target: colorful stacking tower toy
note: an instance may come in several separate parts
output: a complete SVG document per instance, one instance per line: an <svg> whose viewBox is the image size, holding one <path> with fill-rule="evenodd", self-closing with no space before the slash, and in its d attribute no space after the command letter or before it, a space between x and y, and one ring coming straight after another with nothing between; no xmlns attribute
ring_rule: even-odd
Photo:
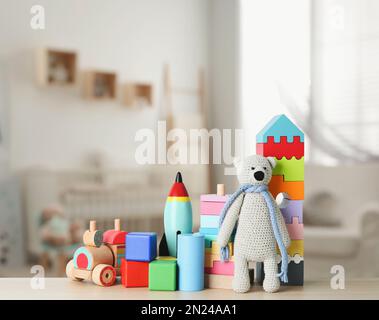
<svg viewBox="0 0 379 320"><path fill-rule="evenodd" d="M286 222L288 231L291 238L291 244L287 251L289 256L288 275L288 285L303 285L304 271L304 262L303 210L304 188L304 133L284 115L278 115L271 120L257 135L256 140L257 143L256 148L257 153L266 157L276 157L277 165L273 172L273 176L269 186L270 191L275 198L279 192L284 192L288 194L290 198L289 204L282 212ZM257 262L257 280L261 283L264 277L262 264Z"/></svg>
<svg viewBox="0 0 379 320"><path fill-rule="evenodd" d="M233 243L229 242L229 251L231 256L229 262L221 262L220 252L220 248L217 242L218 229L219 225L219 218L223 208L228 198L225 194L225 189L223 184L217 184L217 194L211 194L201 195L200 200L200 228L199 232L204 235L205 243L205 287L212 288L231 289L234 271L233 252Z"/></svg>

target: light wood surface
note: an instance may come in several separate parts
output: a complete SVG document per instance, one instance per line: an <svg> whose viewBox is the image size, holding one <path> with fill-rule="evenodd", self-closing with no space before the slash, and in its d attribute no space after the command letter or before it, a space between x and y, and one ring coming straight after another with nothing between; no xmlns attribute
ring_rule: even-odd
<svg viewBox="0 0 379 320"><path fill-rule="evenodd" d="M45 278L45 289L31 289L31 278L0 278L0 299L72 299L76 300L85 299L132 299L136 300L157 299L170 300L174 299L187 300L196 299L205 300L212 299L229 300L242 299L255 300L262 299L266 300L271 299L294 299L298 300L309 299L379 299L379 279L359 280L355 280L347 281L344 290L332 290L328 281L309 282L303 287L283 287L281 292L270 294L263 291L262 287L256 285L249 293L243 294L236 294L232 290L214 289L208 289L198 292L166 292L150 291L146 288L124 288L118 281L117 285L110 287L99 287L90 282L75 282L65 278Z"/></svg>

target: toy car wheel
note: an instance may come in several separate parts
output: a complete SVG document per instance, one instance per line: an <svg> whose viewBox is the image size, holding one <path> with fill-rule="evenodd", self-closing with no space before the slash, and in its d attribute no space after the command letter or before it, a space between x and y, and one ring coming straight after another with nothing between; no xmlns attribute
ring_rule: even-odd
<svg viewBox="0 0 379 320"><path fill-rule="evenodd" d="M76 278L75 275L75 269L73 260L70 260L66 266L66 273L67 277L75 281L81 281L84 279Z"/></svg>
<svg viewBox="0 0 379 320"><path fill-rule="evenodd" d="M116 271L114 267L110 265L103 264L99 264L93 269L92 276L92 281L98 285L108 287L106 286L111 286L115 283L116 279Z"/></svg>

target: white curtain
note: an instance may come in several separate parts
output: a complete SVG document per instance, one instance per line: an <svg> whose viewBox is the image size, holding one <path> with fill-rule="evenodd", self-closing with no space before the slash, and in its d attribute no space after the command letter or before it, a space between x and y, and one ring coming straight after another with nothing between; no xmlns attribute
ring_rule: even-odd
<svg viewBox="0 0 379 320"><path fill-rule="evenodd" d="M313 2L312 14L313 18L312 71L312 100L315 131L326 127L345 139L345 144L340 143L335 147L346 153L347 158L356 159L358 153L368 155L362 158L368 160L379 154L379 0L318 0ZM332 161L322 149L314 153L316 161L325 162Z"/></svg>

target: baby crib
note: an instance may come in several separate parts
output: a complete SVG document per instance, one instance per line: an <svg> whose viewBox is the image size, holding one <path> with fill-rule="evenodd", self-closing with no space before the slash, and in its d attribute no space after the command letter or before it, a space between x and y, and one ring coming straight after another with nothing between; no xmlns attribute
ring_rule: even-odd
<svg viewBox="0 0 379 320"><path fill-rule="evenodd" d="M64 191L61 196L61 202L69 219L83 222L86 226L89 219L96 219L99 230L106 230L113 227L113 221L115 217L120 218L122 229L126 231L152 231L160 234L163 229L163 212L165 200L165 192L157 188L149 188L145 186L141 188L112 187L101 185L92 185L94 186L76 187L72 187Z"/></svg>

